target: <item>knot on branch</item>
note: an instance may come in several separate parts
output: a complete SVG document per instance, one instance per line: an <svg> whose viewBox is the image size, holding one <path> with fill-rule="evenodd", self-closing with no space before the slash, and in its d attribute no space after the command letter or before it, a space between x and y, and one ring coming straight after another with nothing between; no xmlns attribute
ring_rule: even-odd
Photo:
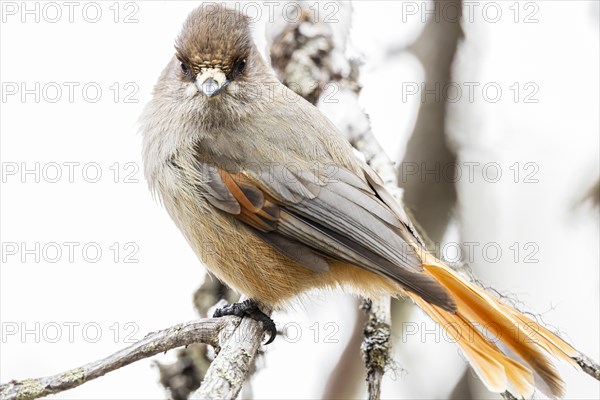
<svg viewBox="0 0 600 400"><path fill-rule="evenodd" d="M385 320L381 320L376 314L371 312L372 303L371 300L366 300L363 304L362 308L368 313L368 320L364 328L364 339L361 345L361 351L369 374L369 370L377 370L383 372L390 362L389 356L390 348L390 343L389 339L391 335L390 326Z"/></svg>

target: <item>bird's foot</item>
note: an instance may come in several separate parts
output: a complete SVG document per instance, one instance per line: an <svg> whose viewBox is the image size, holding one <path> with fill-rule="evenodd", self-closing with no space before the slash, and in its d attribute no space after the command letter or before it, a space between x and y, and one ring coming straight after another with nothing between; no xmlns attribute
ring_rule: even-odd
<svg viewBox="0 0 600 400"><path fill-rule="evenodd" d="M274 321L267 315L261 311L256 301L249 299L239 303L234 303L218 309L214 312L213 317L217 318L230 315L237 316L241 318L248 317L256 321L260 322L264 330L270 335L269 340L264 344L270 344L275 338L277 334L277 330Z"/></svg>

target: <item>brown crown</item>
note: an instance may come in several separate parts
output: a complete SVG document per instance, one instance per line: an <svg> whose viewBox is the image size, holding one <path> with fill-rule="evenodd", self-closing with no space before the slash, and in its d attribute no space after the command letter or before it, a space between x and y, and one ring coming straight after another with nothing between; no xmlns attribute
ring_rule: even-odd
<svg viewBox="0 0 600 400"><path fill-rule="evenodd" d="M180 60L188 63L190 67L197 71L202 68L221 68L226 74L230 72L236 62L248 57L252 45L252 41L248 17L234 10L227 9L214 3L207 3L192 11L184 23L182 30L176 42L177 55Z"/></svg>

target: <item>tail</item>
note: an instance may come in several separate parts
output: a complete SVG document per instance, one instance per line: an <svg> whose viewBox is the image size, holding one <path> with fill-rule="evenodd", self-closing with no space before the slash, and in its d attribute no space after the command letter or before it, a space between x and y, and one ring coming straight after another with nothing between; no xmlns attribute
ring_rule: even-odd
<svg viewBox="0 0 600 400"><path fill-rule="evenodd" d="M476 286L466 281L449 268L428 254L424 254L423 266L426 272L446 288L456 302L457 312L451 313L428 303L416 295L408 292L410 297L455 340L481 379L491 391L500 393L508 390L525 398L531 397L536 388L549 397L562 397L564 393L564 384L552 362L552 358L562 359L577 367L574 357L579 354L576 350L556 335L515 309L503 303Z"/></svg>

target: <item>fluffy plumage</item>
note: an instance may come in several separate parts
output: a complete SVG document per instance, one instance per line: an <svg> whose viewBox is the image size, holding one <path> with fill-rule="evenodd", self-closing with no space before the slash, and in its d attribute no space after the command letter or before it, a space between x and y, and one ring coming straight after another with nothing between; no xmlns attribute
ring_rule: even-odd
<svg viewBox="0 0 600 400"><path fill-rule="evenodd" d="M473 333L459 336L457 342L489 389L500 392L511 388L523 396L529 396L536 386L552 397L563 395L562 382L550 360L551 355L570 361L576 353L572 347L539 325L530 333L525 327L531 320L467 282L422 248L411 230L406 214L385 189L377 174L355 156L350 145L319 110L294 94L279 82L258 52L252 40L248 20L236 12L213 6L192 11L176 44L177 53L164 70L142 118L145 174L153 193L157 195L204 265L217 277L246 296L275 307L282 307L291 299L311 289L340 287L367 296L407 294L435 320L450 331L459 325ZM209 73L222 73L227 77L222 91L213 97L198 92L195 80ZM500 348L481 333L481 327L498 326L500 339L507 349Z"/></svg>

